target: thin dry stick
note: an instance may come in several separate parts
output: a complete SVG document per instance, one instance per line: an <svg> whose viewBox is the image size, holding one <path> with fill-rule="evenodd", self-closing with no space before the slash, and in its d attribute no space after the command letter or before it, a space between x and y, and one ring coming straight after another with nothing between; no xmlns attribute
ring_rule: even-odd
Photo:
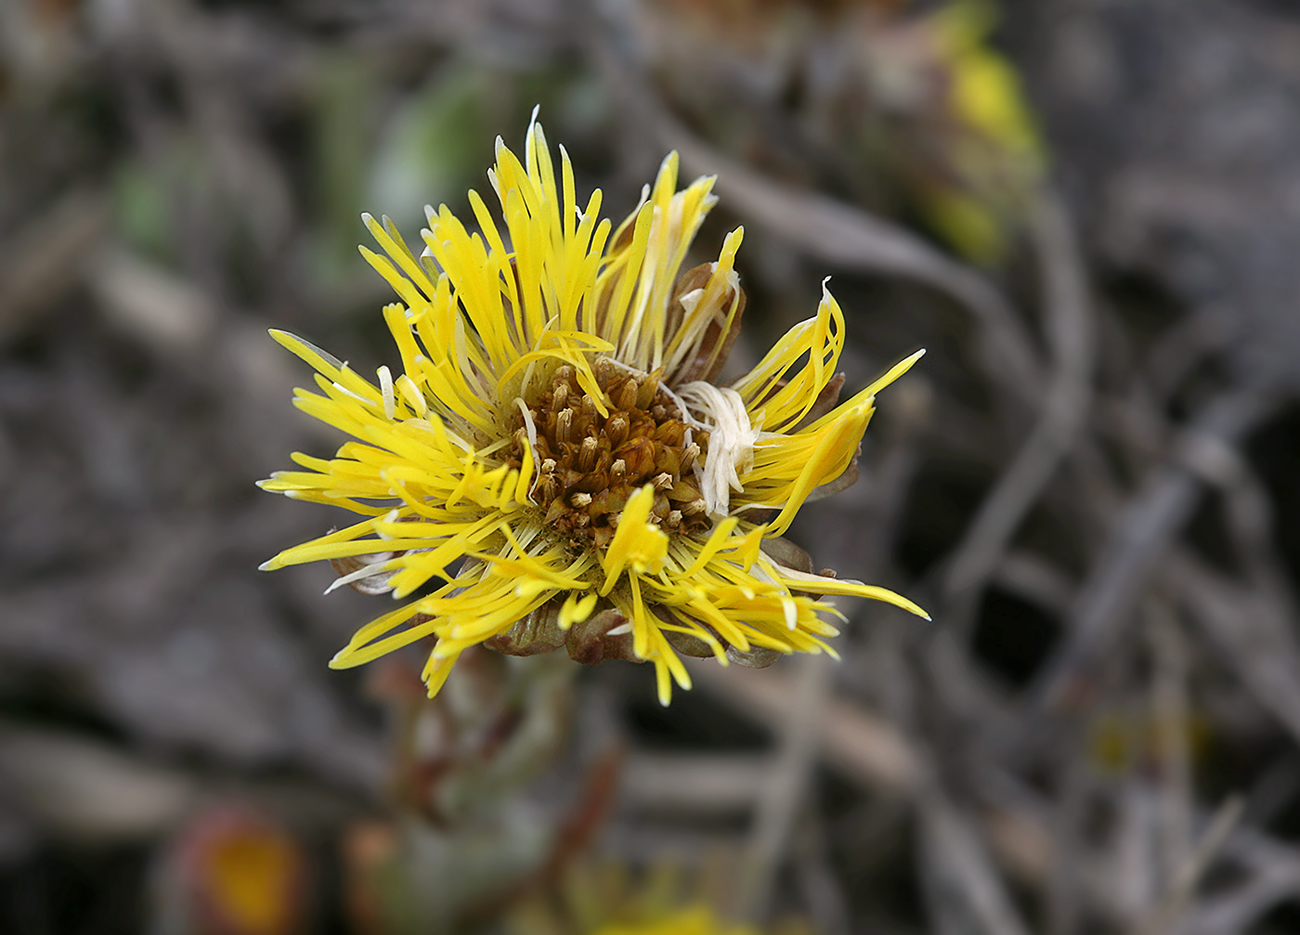
<svg viewBox="0 0 1300 935"><path fill-rule="evenodd" d="M1042 412L1030 436L983 503L955 551L943 584L946 603L959 602L958 621L969 619L978 594L1004 554L1008 541L1055 471L1085 420L1090 398L1090 379L1093 366L1093 323L1084 270L1070 220L1058 197L1045 192L1033 216L1032 228L1045 281L1046 330L1052 350L1051 382Z"/></svg>
<svg viewBox="0 0 1300 935"><path fill-rule="evenodd" d="M912 744L891 725L856 705L840 699L830 699L820 713L820 729L815 733L821 744L822 755L834 766L860 782L864 782L887 794L910 795L912 787L928 773L923 760ZM751 670L689 662L693 680L759 723L781 723L793 704L795 690L789 678L770 670Z"/></svg>
<svg viewBox="0 0 1300 935"><path fill-rule="evenodd" d="M1294 589L1284 569L1274 532L1274 520L1277 510L1267 489L1245 459L1240 457L1233 462L1233 472L1220 487L1224 496L1226 518L1247 580L1270 608L1272 617L1285 629L1289 629L1288 621L1295 619L1297 603Z"/></svg>
<svg viewBox="0 0 1300 935"><path fill-rule="evenodd" d="M931 910L939 920L947 916L955 920L954 930L982 933L986 935L1028 935L1028 931L1019 917L993 861L976 831L972 820L954 805L931 783L917 800L924 833L924 857L938 887L931 900Z"/></svg>
<svg viewBox="0 0 1300 935"><path fill-rule="evenodd" d="M1248 828L1243 828L1230 837L1224 848L1224 857L1233 860L1249 873L1246 879L1228 891L1198 901L1194 908L1187 912L1177 929L1178 935L1233 935L1245 931L1276 904L1300 891L1300 854Z"/></svg>
<svg viewBox="0 0 1300 935"><path fill-rule="evenodd" d="M77 188L65 195L48 211L0 242L0 341L5 341L28 326L39 315L53 309L79 286L87 261L102 242L111 223L111 207L105 193L91 188Z"/></svg>
<svg viewBox="0 0 1300 935"><path fill-rule="evenodd" d="M1207 406L1183 435L1169 463L1152 477L1123 513L1099 563L1080 590L1080 600L1067 623L1068 639L1039 674L1031 693L1039 707L1057 706L1071 697L1071 689L1087 679L1127 619L1129 612L1151 567L1186 520L1197 501L1203 475L1213 472L1222 455L1275 407L1276 401L1257 387L1247 386L1227 391Z"/></svg>
<svg viewBox="0 0 1300 935"><path fill-rule="evenodd" d="M1178 551L1168 557L1162 570L1169 580L1170 588L1183 595L1186 611L1201 627L1220 651L1223 659L1237 674L1243 686L1296 738L1300 738L1300 654L1289 618L1266 594L1235 584L1188 552Z"/></svg>
<svg viewBox="0 0 1300 935"><path fill-rule="evenodd" d="M1182 862L1174 879L1165 900L1136 930L1141 935L1158 935L1170 931L1192 896L1195 888L1204 873L1227 839L1240 817L1243 803L1240 797L1234 796L1224 802L1217 811L1200 841Z"/></svg>
<svg viewBox="0 0 1300 935"><path fill-rule="evenodd" d="M1059 769L1054 807L1047 811L1047 820L1051 825L1054 847L1053 858L1046 877L1045 925L1048 935L1070 935L1079 930L1088 901L1085 882L1078 869L1087 865L1088 855L1086 840L1087 806L1094 779L1094 773L1085 762L1088 752L1081 725L1072 723L1064 726L1069 736L1057 765Z"/></svg>
<svg viewBox="0 0 1300 935"><path fill-rule="evenodd" d="M825 844L825 836L821 817L814 802L805 800L792 850L797 874L809 915L820 935L850 935L852 929L849 910L844 893L836 878Z"/></svg>
<svg viewBox="0 0 1300 935"><path fill-rule="evenodd" d="M1169 606L1158 598L1152 598L1147 605L1148 634L1155 663L1152 696L1156 743L1160 765L1160 817L1163 845L1164 880L1167 886L1173 880L1191 842L1192 785L1191 780L1191 760L1188 740L1189 706L1187 691L1187 656L1184 635Z"/></svg>
<svg viewBox="0 0 1300 935"><path fill-rule="evenodd" d="M738 918L761 922L769 910L776 874L787 847L816 759L820 742L819 725L823 708L830 693L830 660L820 656L799 658L793 700L782 725L778 748L758 805L750 841L745 855L735 913Z"/></svg>
<svg viewBox="0 0 1300 935"><path fill-rule="evenodd" d="M930 768L918 750L888 724L847 701L832 699L823 711L819 750L824 761L851 781L865 786L877 794L914 801L930 784ZM1048 804L1026 787L995 769L973 780L974 787L996 789L1010 786L1016 792L990 796L994 804L981 817L983 831L999 858L1023 881L1037 888L1047 884L1047 871L1058 858L1055 843L1042 818ZM795 689L790 679L772 670L742 670L701 663L691 663L692 675L700 687L733 706L737 712L762 724L780 720L792 706ZM1230 840L1228 850L1235 855L1249 843L1248 853L1267 855L1264 862L1295 868L1288 878L1300 888L1300 851L1256 831L1244 831ZM1108 897L1112 894L1084 875L1082 891L1089 896L1089 911L1114 922L1122 918L1120 910ZM1232 929L1214 929L1215 935L1224 935ZM1274 896L1291 890L1273 887ZM1196 821L1206 820L1198 808Z"/></svg>
<svg viewBox="0 0 1300 935"><path fill-rule="evenodd" d="M824 761L853 782L867 786L878 794L913 800L931 783L931 770L922 753L894 727L853 703L832 697L820 713L819 752ZM792 708L795 689L790 679L770 670L741 670L700 663L692 665L692 676L703 689L715 691L719 698L734 706L739 713L763 723L780 720ZM1025 878L1040 883L1051 860L1052 843L1036 814L1017 809L993 808L983 817L988 835L1001 857L1013 865Z"/></svg>

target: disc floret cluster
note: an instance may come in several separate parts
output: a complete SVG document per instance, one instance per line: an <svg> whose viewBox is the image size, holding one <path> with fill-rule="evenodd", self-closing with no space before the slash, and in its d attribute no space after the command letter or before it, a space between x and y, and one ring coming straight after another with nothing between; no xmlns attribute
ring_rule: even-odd
<svg viewBox="0 0 1300 935"><path fill-rule="evenodd" d="M685 422L686 413L661 382L661 376L620 367L610 357L597 358L593 370L603 397L588 394L578 385L573 368L564 364L557 369L552 384L531 406L521 403L508 466L521 469L526 451L533 450L540 461L539 475L529 496L545 512L544 523L574 553L609 547L628 500L647 483L654 489L648 521L666 532L699 536L711 527L694 467L705 459L709 430ZM595 401L602 397L609 412L603 416Z"/></svg>

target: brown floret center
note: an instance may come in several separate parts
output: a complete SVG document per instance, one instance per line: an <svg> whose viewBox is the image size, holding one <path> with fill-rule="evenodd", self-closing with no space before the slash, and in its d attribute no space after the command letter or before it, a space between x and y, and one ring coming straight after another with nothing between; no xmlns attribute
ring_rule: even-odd
<svg viewBox="0 0 1300 935"><path fill-rule="evenodd" d="M622 511L630 495L647 483L654 484L655 494L650 520L667 532L689 534L707 531L711 526L693 467L707 456L708 431L688 427L679 406L660 384L659 374L634 371L603 357L592 366L609 415L602 416L593 399L580 388L571 365L559 366L548 388L531 400L524 400L536 432L535 475L530 498L544 513L544 524L564 538L574 550L605 547L612 538ZM506 462L520 468L529 438L522 413L516 405L515 429Z"/></svg>

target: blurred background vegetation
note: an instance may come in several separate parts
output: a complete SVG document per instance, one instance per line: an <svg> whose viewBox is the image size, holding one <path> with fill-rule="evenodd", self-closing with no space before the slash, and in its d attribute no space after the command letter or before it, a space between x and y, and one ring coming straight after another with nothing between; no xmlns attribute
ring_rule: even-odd
<svg viewBox="0 0 1300 935"><path fill-rule="evenodd" d="M1282 933L1300 930L1300 647L1300 405L1300 15L1278 0L122 0L6 0L0 7L0 903L0 931L20 935L506 932L551 935L656 920L660 931L709 932L711 913L786 933ZM667 151L680 151L686 178L718 172L721 201L699 238L700 263L738 223L747 228L739 265L749 301L737 369L814 308L825 275L849 317L848 389L921 346L928 356L880 401L855 488L806 510L792 534L823 566L909 594L935 615L926 626L882 605L848 607L841 662L789 659L764 672L695 665L697 688L660 710L647 668L614 663L576 673L567 659L467 656L436 705L425 701L407 656L340 674L324 665L376 600L324 590L334 573L320 566L258 576L260 561L338 520L253 488L296 449L326 455L339 441L288 404L305 372L265 336L272 325L302 334L366 371L395 360L377 311L390 293L357 254L363 209L418 232L426 203L465 209L467 188L485 189L496 136L518 147L533 109L573 158L581 194L601 186L608 215L625 215Z"/></svg>

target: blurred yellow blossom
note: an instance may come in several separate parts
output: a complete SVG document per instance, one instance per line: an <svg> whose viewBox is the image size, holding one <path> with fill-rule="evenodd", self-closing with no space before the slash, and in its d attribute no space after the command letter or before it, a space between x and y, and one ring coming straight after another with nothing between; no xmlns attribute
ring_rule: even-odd
<svg viewBox="0 0 1300 935"><path fill-rule="evenodd" d="M981 261L994 261L1004 252L1007 222L1021 211L1021 206L1042 172L1044 154L1037 127L1026 102L1018 74L1011 64L986 41L995 21L992 6L979 0L959 0L940 9L925 22L933 45L936 65L946 74L946 110L951 127L947 135L950 148L948 161L953 177L945 184L928 187L921 198L933 224L964 254Z"/></svg>
<svg viewBox="0 0 1300 935"><path fill-rule="evenodd" d="M758 935L758 931L748 926L731 925L720 920L709 907L701 905L669 913L651 921L624 924L620 923L607 924L599 928L593 935Z"/></svg>

